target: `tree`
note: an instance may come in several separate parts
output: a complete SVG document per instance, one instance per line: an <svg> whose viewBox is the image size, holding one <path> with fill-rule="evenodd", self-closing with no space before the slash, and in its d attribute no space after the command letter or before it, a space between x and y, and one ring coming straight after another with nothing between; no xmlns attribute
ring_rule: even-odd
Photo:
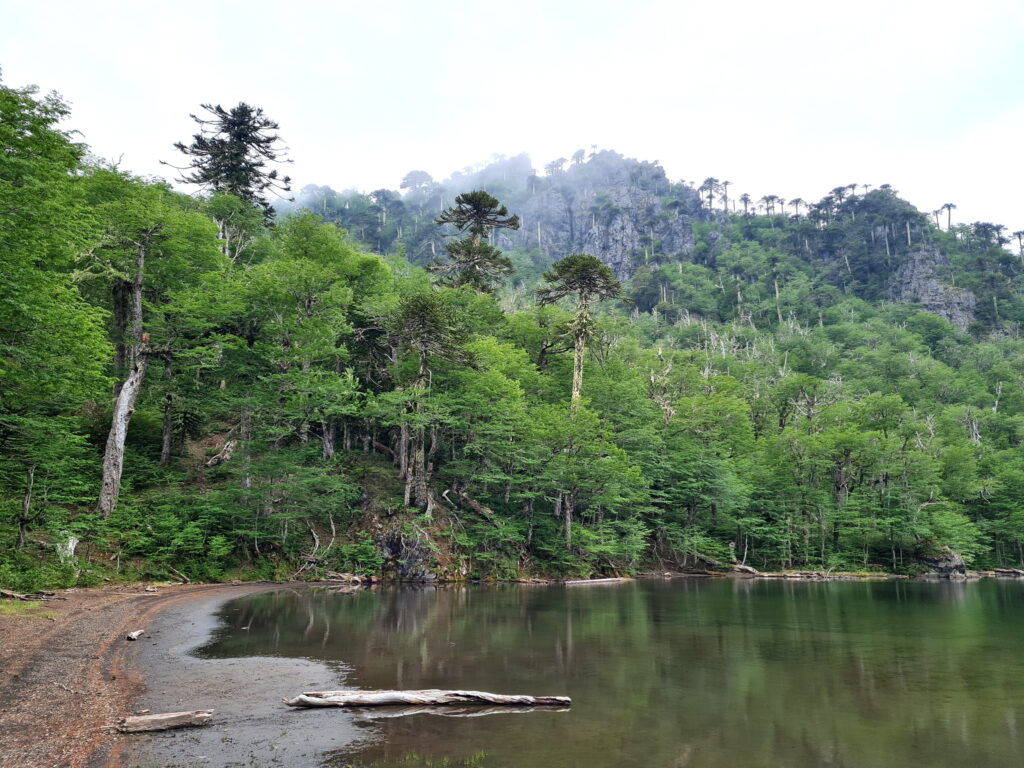
<svg viewBox="0 0 1024 768"><path fill-rule="evenodd" d="M455 199L455 205L444 210L436 220L437 225L450 224L466 236L445 246L451 260L447 262L436 262L428 268L431 272L440 273L443 282L454 287L468 285L482 292L492 292L499 277L512 273L512 262L498 249L482 240L494 230L499 229L517 230L521 224L517 215L508 215L508 208L486 192L478 190L460 195Z"/></svg>
<svg viewBox="0 0 1024 768"><path fill-rule="evenodd" d="M416 506L429 512L432 506L428 484L429 474L426 456L426 427L424 415L424 400L432 378L429 362L431 357L461 363L470 362L470 355L463 349L468 335L454 307L444 294L428 290L413 293L403 298L395 311L386 319L386 329L396 348L406 350L413 355L418 367L412 383L412 418L414 433L411 449L411 470L406 473L406 496L413 495Z"/></svg>
<svg viewBox="0 0 1024 768"><path fill-rule="evenodd" d="M946 203L940 206L940 210L944 210L947 211L947 231L951 230L951 215L952 211L958 207L954 204L950 203Z"/></svg>
<svg viewBox="0 0 1024 768"><path fill-rule="evenodd" d="M13 510L19 533L17 548L22 549L28 529L45 517L50 505L79 502L81 468L77 465L86 448L76 412L101 394L107 381L103 364L111 349L104 336L104 312L84 302L69 272L76 253L94 247L99 237L80 194L82 147L56 127L69 111L57 95L38 98L33 88L11 88L0 83L0 393L0 507L3 520Z"/></svg>
<svg viewBox="0 0 1024 768"><path fill-rule="evenodd" d="M538 290L540 304L550 304L569 296L576 296L577 307L570 329L575 341L574 363L571 402L573 411L578 409L582 385L583 364L586 342L593 334L594 322L590 312L590 302L622 297L622 286L614 277L610 268L595 257L588 254L572 254L557 262L542 276L549 285Z"/></svg>
<svg viewBox="0 0 1024 768"><path fill-rule="evenodd" d="M109 517L118 504L127 433L152 357L172 354L167 339L154 335L149 321L167 301L167 291L182 287L192 279L218 265L215 231L208 217L187 209L193 203L189 198L171 192L162 184L152 184L109 169L98 169L85 180L87 199L104 229L102 241L83 257L79 278L82 282L93 281L106 289L112 316L113 366L118 382L114 390L113 418L104 452L102 482L96 510L103 518Z"/></svg>
<svg viewBox="0 0 1024 768"><path fill-rule="evenodd" d="M400 189L406 189L413 193L430 187L434 182L433 177L427 172L420 170L413 170L405 175L400 185Z"/></svg>
<svg viewBox="0 0 1024 768"><path fill-rule="evenodd" d="M203 108L212 115L212 119L204 119L195 115L189 115L200 125L200 132L193 135L192 144L175 143L174 147L192 159L189 167L192 171L181 176L180 181L199 185L215 192L227 192L246 202L259 207L268 221L273 218L274 209L266 199L265 192L290 192L290 176L279 177L277 169L266 171L267 162L290 162L283 154L288 150L280 145L281 138L271 131L279 130L279 125L264 114L263 110L242 102L228 111L220 105L202 104Z"/></svg>

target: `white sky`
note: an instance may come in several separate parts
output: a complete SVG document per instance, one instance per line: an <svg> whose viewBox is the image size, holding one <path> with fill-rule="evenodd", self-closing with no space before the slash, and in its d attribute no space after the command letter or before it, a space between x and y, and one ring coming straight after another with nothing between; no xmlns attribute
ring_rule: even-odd
<svg viewBox="0 0 1024 768"><path fill-rule="evenodd" d="M731 193L772 194L816 200L837 185L890 183L922 211L955 202L954 221L986 220L1024 229L1024 151L1024 4L1018 0L860 0L856 3L821 0L630 0L556 0L481 4L463 0L290 0L174 0L0 0L0 63L5 84L57 90L73 103L69 127L79 129L95 153L139 174L169 175L158 159L179 162L171 145L195 132L188 114L205 102L257 104L279 123L295 163L288 169L297 190L310 182L340 188L395 188L408 170L424 169L438 178L498 154L530 153L535 167L593 145L663 164L672 180L729 179Z"/></svg>

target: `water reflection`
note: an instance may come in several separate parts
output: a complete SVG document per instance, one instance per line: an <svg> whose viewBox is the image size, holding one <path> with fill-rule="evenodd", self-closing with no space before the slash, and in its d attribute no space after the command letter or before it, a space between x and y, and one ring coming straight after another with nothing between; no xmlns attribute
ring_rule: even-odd
<svg viewBox="0 0 1024 768"><path fill-rule="evenodd" d="M600 589L521 586L401 588L341 595L324 590L267 593L241 599L225 607L222 627L202 653L209 656L275 655L324 659L347 665L349 685L370 688L459 688L574 697L571 712L498 717L375 716L368 722L383 738L358 752L324 755L324 764L377 766L438 764L496 766L759 766L881 768L925 761L937 765L1018 766L1020 690L1024 690L1024 660L1019 641L1024 624L1024 585L1006 582L920 584L903 582L839 583L678 580L641 582Z"/></svg>

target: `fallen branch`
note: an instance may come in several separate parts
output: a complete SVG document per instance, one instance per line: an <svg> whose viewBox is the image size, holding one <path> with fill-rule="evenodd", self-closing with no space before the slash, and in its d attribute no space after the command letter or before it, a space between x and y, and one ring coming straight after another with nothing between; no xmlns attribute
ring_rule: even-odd
<svg viewBox="0 0 1024 768"><path fill-rule="evenodd" d="M603 585L628 582L634 581L632 580L634 579L622 577L623 578L609 578L582 580L573 580L564 582L564 586L580 586Z"/></svg>
<svg viewBox="0 0 1024 768"><path fill-rule="evenodd" d="M117 728L122 732L138 732L167 730L176 728L198 726L204 725L210 721L213 710L198 710L196 711L180 712L126 717L119 721Z"/></svg>
<svg viewBox="0 0 1024 768"><path fill-rule="evenodd" d="M426 705L479 704L505 706L553 706L566 707L572 703L569 697L554 696L538 697L519 695L503 695L476 691L427 689L423 690L397 691L380 690L370 691L332 691L306 692L290 700L283 700L287 705L297 707L355 707L401 705Z"/></svg>
<svg viewBox="0 0 1024 768"><path fill-rule="evenodd" d="M225 441L224 445L220 452L219 452L204 463L204 466L208 468L216 466L223 462L227 461L231 458L235 445L235 441L230 439Z"/></svg>
<svg viewBox="0 0 1024 768"><path fill-rule="evenodd" d="M134 641L138 640L141 635L145 633L143 629L139 629L129 633L126 638L127 640Z"/></svg>
<svg viewBox="0 0 1024 768"><path fill-rule="evenodd" d="M495 525L499 525L495 518L495 514L493 510L481 504L467 495L465 492L457 492L458 499L471 509L483 517L489 520ZM453 506L455 504L448 495L450 489L446 489L442 494L442 498L449 504Z"/></svg>
<svg viewBox="0 0 1024 768"><path fill-rule="evenodd" d="M384 454L389 457L394 458L394 451L389 447L377 441L372 441L372 446L379 452Z"/></svg>
<svg viewBox="0 0 1024 768"><path fill-rule="evenodd" d="M28 595L22 594L7 590L0 589L0 597L9 599L13 599L23 601L28 601L32 599Z"/></svg>
<svg viewBox="0 0 1024 768"><path fill-rule="evenodd" d="M184 584L192 583L188 577L181 573L171 566L167 565L166 567L170 574L179 580Z"/></svg>

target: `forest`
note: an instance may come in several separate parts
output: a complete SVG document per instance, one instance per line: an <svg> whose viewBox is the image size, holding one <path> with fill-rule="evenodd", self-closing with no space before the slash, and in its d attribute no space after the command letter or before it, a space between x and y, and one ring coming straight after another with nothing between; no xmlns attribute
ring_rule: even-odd
<svg viewBox="0 0 1024 768"><path fill-rule="evenodd" d="M136 579L268 579L351 572L406 579L510 579L531 576L626 575L654 569L802 568L914 573L925 557L951 548L974 569L1024 565L1024 234L990 222L955 223L953 203L921 212L889 185L840 184L815 202L739 193L728 181L670 182L660 166L592 147L534 169L528 157L501 158L437 182L422 170L408 173L398 189L361 193L311 185L289 200L290 180L278 174L278 126L257 108L207 106L191 142L176 145L190 193L98 160L61 125L69 110L59 97L0 83L0 586L22 590Z"/></svg>

